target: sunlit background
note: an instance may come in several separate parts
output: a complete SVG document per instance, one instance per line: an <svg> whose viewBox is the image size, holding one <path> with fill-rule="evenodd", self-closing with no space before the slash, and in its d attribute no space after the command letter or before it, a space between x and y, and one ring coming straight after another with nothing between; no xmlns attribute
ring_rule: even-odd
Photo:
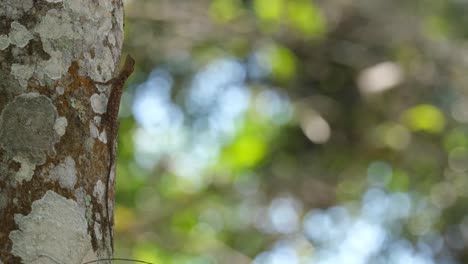
<svg viewBox="0 0 468 264"><path fill-rule="evenodd" d="M115 257L133 258L159 264L442 264L468 263L468 18L468 2L460 0L359 0L126 0L126 51L137 60L137 69L129 81L122 103L118 164Z"/></svg>

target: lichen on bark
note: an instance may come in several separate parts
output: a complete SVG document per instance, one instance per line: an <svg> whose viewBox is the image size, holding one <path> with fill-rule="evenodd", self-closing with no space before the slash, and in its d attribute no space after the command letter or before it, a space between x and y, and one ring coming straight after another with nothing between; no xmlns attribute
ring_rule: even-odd
<svg viewBox="0 0 468 264"><path fill-rule="evenodd" d="M96 82L105 82L112 78L117 70L123 39L123 7L122 0L91 1L87 0L2 0L0 4L0 223L0 263L35 263L81 263L83 259L112 257L111 235L107 223L111 217L105 209L104 192L110 157L106 133L101 119L105 112L105 104L111 87L96 85ZM69 252L64 255L53 250L61 248L80 249L75 252ZM54 236L62 236L60 240L55 241ZM91 132L89 124L94 124ZM39 243L41 239L45 239L43 244Z"/></svg>
<svg viewBox="0 0 468 264"><path fill-rule="evenodd" d="M23 215L19 214L15 215L15 221L19 228L10 233L9 237L13 243L12 249L12 253L17 256L21 257L24 263L80 263L91 248L91 238L87 231L87 225L86 220L82 214L77 203L71 199L67 199L52 191L47 191L41 199L32 203L32 211L27 215Z"/></svg>

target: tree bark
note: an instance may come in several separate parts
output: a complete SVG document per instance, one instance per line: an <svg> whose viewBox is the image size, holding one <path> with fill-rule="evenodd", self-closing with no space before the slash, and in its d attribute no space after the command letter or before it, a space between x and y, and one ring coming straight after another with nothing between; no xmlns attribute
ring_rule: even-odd
<svg viewBox="0 0 468 264"><path fill-rule="evenodd" d="M106 118L107 102L114 82L107 82L117 75L123 39L123 0L0 0L0 263L81 263L103 258L111 258L113 254L112 237L115 168L111 173L109 193L108 178L113 157L110 145L116 141L108 138L110 125L104 121L116 119ZM105 208L109 202L109 211Z"/></svg>

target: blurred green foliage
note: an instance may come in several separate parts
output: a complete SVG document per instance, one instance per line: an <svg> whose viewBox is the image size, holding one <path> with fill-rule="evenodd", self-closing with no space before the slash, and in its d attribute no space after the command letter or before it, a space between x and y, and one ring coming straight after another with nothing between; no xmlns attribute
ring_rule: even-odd
<svg viewBox="0 0 468 264"><path fill-rule="evenodd" d="M466 263L468 259L468 218L466 202L468 195L468 71L466 42L468 23L466 12L468 4L463 1L334 1L290 0L201 0L197 1L135 0L126 2L126 52L137 58L137 71L131 78L123 101L119 143L116 218L116 257L130 257L156 263L252 263L256 264L283 263Z"/></svg>
<svg viewBox="0 0 468 264"><path fill-rule="evenodd" d="M417 105L407 110L404 114L403 118L405 122L412 130L417 131L424 131L432 133L440 133L444 128L445 123L445 119L443 115L438 108L430 105Z"/></svg>

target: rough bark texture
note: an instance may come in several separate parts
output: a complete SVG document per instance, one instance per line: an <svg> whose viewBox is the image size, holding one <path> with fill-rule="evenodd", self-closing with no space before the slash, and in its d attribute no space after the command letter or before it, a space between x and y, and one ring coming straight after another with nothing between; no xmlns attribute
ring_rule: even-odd
<svg viewBox="0 0 468 264"><path fill-rule="evenodd" d="M0 0L0 263L79 263L112 256L112 233L107 224L112 222L113 205L108 216L106 209L106 185L111 156L104 118L111 85L100 85L96 83L105 83L117 74L123 38L123 0ZM112 186L108 198L112 206L114 198Z"/></svg>

